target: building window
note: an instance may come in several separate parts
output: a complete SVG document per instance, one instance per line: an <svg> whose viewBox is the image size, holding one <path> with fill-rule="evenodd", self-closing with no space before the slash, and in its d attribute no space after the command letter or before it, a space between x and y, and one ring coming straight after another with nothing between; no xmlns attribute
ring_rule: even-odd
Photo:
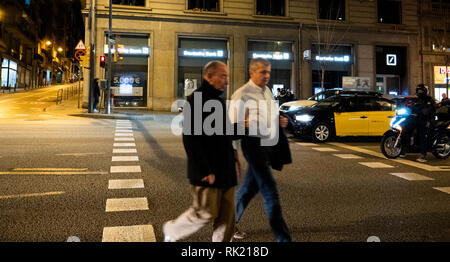
<svg viewBox="0 0 450 262"><path fill-rule="evenodd" d="M257 15L276 16L284 16L286 15L285 8L285 1L283 0L257 0L256 3L256 13Z"/></svg>
<svg viewBox="0 0 450 262"><path fill-rule="evenodd" d="M402 18L401 1L383 0L378 0L378 23L395 24L401 24Z"/></svg>
<svg viewBox="0 0 450 262"><path fill-rule="evenodd" d="M320 19L333 20L339 20L341 21L345 20L345 0L319 0L319 17Z"/></svg>
<svg viewBox="0 0 450 262"><path fill-rule="evenodd" d="M18 75L17 71L18 67L16 62L5 58L3 58L1 65L1 88L4 89L14 88L16 86L17 82L17 75Z"/></svg>
<svg viewBox="0 0 450 262"><path fill-rule="evenodd" d="M220 12L220 0L188 0L187 10L201 11L216 12Z"/></svg>
<svg viewBox="0 0 450 262"><path fill-rule="evenodd" d="M119 107L147 107L148 89L148 80L150 48L148 45L149 35L115 34L115 45L113 51L115 57L112 64L112 78L111 89L114 95L114 106ZM108 56L108 46L105 44L104 51L105 56ZM107 37L105 33L105 43L107 43Z"/></svg>
<svg viewBox="0 0 450 262"><path fill-rule="evenodd" d="M177 98L184 98L192 93L197 88L201 85L203 78L203 72L202 72L204 65L213 60L217 60L227 64L228 62L228 41L225 39L214 39L198 38L180 37L178 40L178 69L177 92Z"/></svg>
<svg viewBox="0 0 450 262"><path fill-rule="evenodd" d="M112 4L120 5L135 6L145 6L145 0L112 0Z"/></svg>
<svg viewBox="0 0 450 262"><path fill-rule="evenodd" d="M271 89L275 97L278 95L278 91L282 92L282 90L287 91L289 90L293 93L295 93L294 76L294 72L293 68L294 64L293 43L286 41L276 41L254 40L248 40L247 80L250 78L248 69L251 59L257 58L261 58L269 60L271 64L271 77L268 85Z"/></svg>

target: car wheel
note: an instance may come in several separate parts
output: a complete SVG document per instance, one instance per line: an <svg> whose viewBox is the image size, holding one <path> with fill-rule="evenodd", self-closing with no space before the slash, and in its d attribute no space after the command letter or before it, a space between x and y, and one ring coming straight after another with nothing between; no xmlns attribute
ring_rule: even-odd
<svg viewBox="0 0 450 262"><path fill-rule="evenodd" d="M322 143L327 141L331 138L332 134L331 130L328 124L324 123L319 123L315 125L312 130L312 138L314 142L317 142Z"/></svg>

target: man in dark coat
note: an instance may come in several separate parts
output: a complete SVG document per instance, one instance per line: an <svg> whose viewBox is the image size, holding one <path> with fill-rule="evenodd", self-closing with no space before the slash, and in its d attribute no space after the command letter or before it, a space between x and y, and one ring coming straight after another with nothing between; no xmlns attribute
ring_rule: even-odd
<svg viewBox="0 0 450 262"><path fill-rule="evenodd" d="M187 154L188 162L188 178L190 182L193 196L193 203L191 207L177 218L167 222L162 226L166 242L176 241L191 235L210 222L213 222L213 232L212 241L217 242L230 242L234 233L235 225L235 188L237 184L237 176L239 164L237 154L232 145L232 135L227 135L226 130L228 118L226 112L226 105L224 100L221 96L228 85L228 67L223 63L216 60L207 64L204 68L204 79L200 87L187 97L187 103L184 107L183 143ZM216 131L207 130L207 122L210 116L219 116L210 128ZM214 104L214 110L204 110L209 105ZM203 112L197 112L194 108L201 106Z"/></svg>

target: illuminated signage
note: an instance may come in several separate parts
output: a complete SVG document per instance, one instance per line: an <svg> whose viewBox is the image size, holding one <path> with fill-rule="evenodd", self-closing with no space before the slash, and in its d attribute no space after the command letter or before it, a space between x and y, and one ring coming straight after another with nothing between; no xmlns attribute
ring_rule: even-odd
<svg viewBox="0 0 450 262"><path fill-rule="evenodd" d="M346 63L350 62L350 57L349 55L339 56L322 56L316 55L315 60L317 61L334 62L341 62Z"/></svg>
<svg viewBox="0 0 450 262"><path fill-rule="evenodd" d="M450 83L450 67L440 66L434 66L434 83L437 84L443 84Z"/></svg>
<svg viewBox="0 0 450 262"><path fill-rule="evenodd" d="M257 58L261 58L269 60L291 60L291 54L287 52L254 52L251 54L251 58L255 59Z"/></svg>
<svg viewBox="0 0 450 262"><path fill-rule="evenodd" d="M206 49L196 50L188 49L190 50L184 49L179 50L181 51L180 53L182 56L193 57L215 58L222 58L226 57L226 52L223 50L210 50Z"/></svg>
<svg viewBox="0 0 450 262"><path fill-rule="evenodd" d="M150 51L148 47L139 47L129 46L119 45L117 49L118 53L122 55L145 55L145 56L149 55ZM106 45L104 46L105 54L109 53L108 52L108 45ZM114 50L113 48L111 53L114 54L115 52L115 48Z"/></svg>
<svg viewBox="0 0 450 262"><path fill-rule="evenodd" d="M389 66L397 66L397 55L393 54L387 54L386 57L386 64Z"/></svg>

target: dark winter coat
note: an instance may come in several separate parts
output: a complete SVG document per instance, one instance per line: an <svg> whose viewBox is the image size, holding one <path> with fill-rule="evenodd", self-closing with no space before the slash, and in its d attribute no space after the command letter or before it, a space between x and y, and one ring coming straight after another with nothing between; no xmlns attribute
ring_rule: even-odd
<svg viewBox="0 0 450 262"><path fill-rule="evenodd" d="M184 125L190 122L190 128L184 127L183 138L183 143L187 154L188 164L188 178L191 184L195 186L199 186L226 189L237 185L237 179L235 165L236 161L234 155L234 150L232 144L233 135L226 135L226 121L229 121L226 112L226 105L224 100L221 96L223 92L216 89L206 81L203 81L202 85L197 89L188 97L186 102L190 105L190 110L183 109L184 117ZM194 119L201 117L203 127L204 120L215 112L209 112L197 113L194 109L194 102L200 102L195 100L195 93L202 93L202 98L201 105L204 106L207 101L214 100L219 101L222 106L223 121L222 125L223 129L222 135L218 134L206 134L202 128L202 135L195 135ZM211 185L207 182L200 181L210 174L215 174L215 182ZM186 133L187 130L191 132Z"/></svg>

